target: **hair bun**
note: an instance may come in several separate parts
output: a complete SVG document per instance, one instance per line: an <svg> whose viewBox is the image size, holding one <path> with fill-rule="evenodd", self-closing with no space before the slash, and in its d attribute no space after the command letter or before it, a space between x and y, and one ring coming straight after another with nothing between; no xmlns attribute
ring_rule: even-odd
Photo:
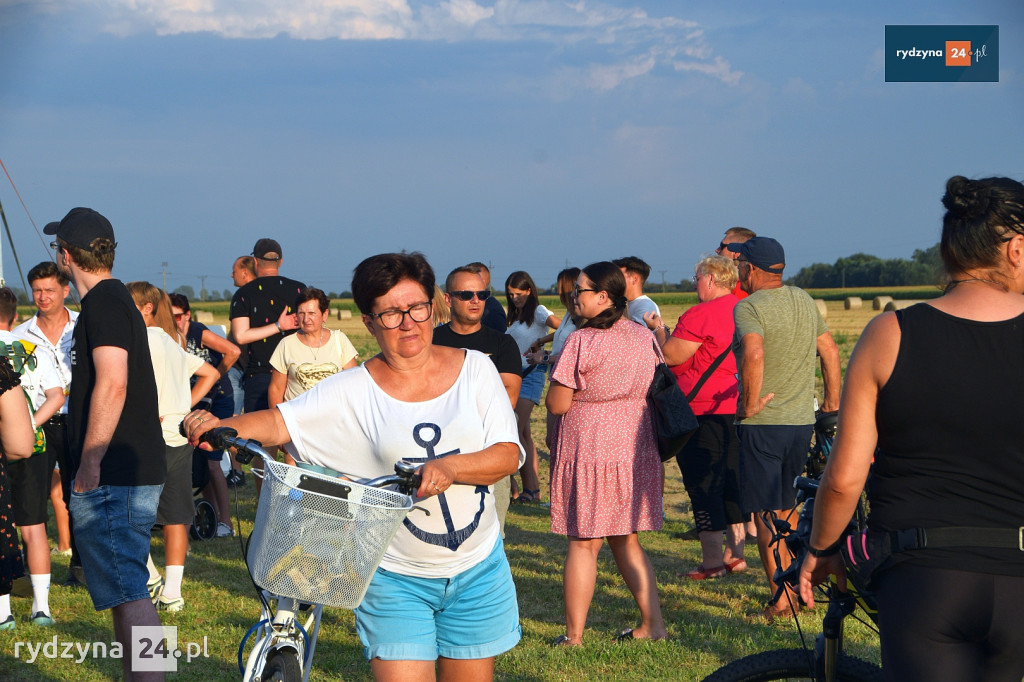
<svg viewBox="0 0 1024 682"><path fill-rule="evenodd" d="M942 199L942 203L953 217L965 219L972 219L985 217L990 207L991 199L988 187L978 182L970 180L962 176L953 176L947 183L946 193Z"/></svg>
<svg viewBox="0 0 1024 682"><path fill-rule="evenodd" d="M618 296L613 298L612 302L615 309L620 311L626 309L628 302L627 298L624 296Z"/></svg>

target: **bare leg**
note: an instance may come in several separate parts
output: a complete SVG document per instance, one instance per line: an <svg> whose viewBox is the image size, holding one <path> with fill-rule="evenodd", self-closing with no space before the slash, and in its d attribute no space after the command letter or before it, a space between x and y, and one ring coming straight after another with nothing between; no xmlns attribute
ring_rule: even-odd
<svg viewBox="0 0 1024 682"><path fill-rule="evenodd" d="M736 560L744 558L744 548L746 531L744 523L738 523L727 526L726 531L726 543L723 560L730 563Z"/></svg>
<svg viewBox="0 0 1024 682"><path fill-rule="evenodd" d="M210 475L210 481L203 490L203 496L214 504L218 514L219 521L229 523L230 514L229 497L226 481L219 461L210 460L208 464Z"/></svg>
<svg viewBox="0 0 1024 682"><path fill-rule="evenodd" d="M50 553L45 524L35 524L35 525L19 527L24 542L27 550L27 560L29 573L33 575L50 574Z"/></svg>
<svg viewBox="0 0 1024 682"><path fill-rule="evenodd" d="M442 682L485 681L492 680L494 675L494 658L460 660L438 657L438 679Z"/></svg>
<svg viewBox="0 0 1024 682"><path fill-rule="evenodd" d="M770 596L773 596L778 588L774 580L775 571L779 568L785 570L790 562L789 552L784 551L780 552L781 566L776 563L774 553L770 547L773 531L766 526L760 514L755 513L754 517L757 524L757 541L759 554L769 583ZM790 608L790 602L784 594L773 610L777 613L788 612ZM792 518L793 510L775 510L775 514L780 519ZM793 606L797 604L795 595L790 591Z"/></svg>
<svg viewBox="0 0 1024 682"><path fill-rule="evenodd" d="M534 406L534 402L524 399L518 399L515 410L518 421L519 437L526 454L525 462L520 471L522 479L522 486L524 490L538 490L540 486L539 481L538 456L530 428L530 417Z"/></svg>
<svg viewBox="0 0 1024 682"><path fill-rule="evenodd" d="M705 570L714 569L724 565L722 541L722 531L701 531L699 534L702 552L702 564Z"/></svg>
<svg viewBox="0 0 1024 682"><path fill-rule="evenodd" d="M377 682L433 682L435 678L435 661L385 661L375 658L370 661L371 668L374 678Z"/></svg>
<svg viewBox="0 0 1024 682"><path fill-rule="evenodd" d="M596 583L597 565L598 554L603 543L603 538L577 538L569 536L569 546L564 569L563 585L566 619L566 634L571 644L581 644L588 613Z"/></svg>
<svg viewBox="0 0 1024 682"><path fill-rule="evenodd" d="M184 565L188 548L188 536L186 526L181 524L174 525L165 525L163 529L163 533L165 541L165 565Z"/></svg>
<svg viewBox="0 0 1024 682"><path fill-rule="evenodd" d="M70 549L70 530L69 515L64 501L61 480L59 471L55 469L52 473L51 478L50 499L53 506L55 523L57 530L58 538L57 547L58 551L65 551Z"/></svg>
<svg viewBox="0 0 1024 682"><path fill-rule="evenodd" d="M629 535L608 537L608 541L620 572L638 605L641 613L642 622L640 627L634 630L634 638L664 639L668 636L662 616L658 595L656 578L649 558L641 547L636 532Z"/></svg>
<svg viewBox="0 0 1024 682"><path fill-rule="evenodd" d="M164 676L163 672L135 672L131 671L132 655L132 626L161 626L160 621L154 606L147 598L126 603L113 607L112 613L115 636L116 640L122 645L122 663L125 680L140 682L163 680Z"/></svg>

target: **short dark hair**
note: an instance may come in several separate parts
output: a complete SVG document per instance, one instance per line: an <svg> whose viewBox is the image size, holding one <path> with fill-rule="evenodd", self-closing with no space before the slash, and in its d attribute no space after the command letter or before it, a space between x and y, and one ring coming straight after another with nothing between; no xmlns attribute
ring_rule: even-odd
<svg viewBox="0 0 1024 682"><path fill-rule="evenodd" d="M85 272L92 273L103 271L111 271L113 267L116 243L108 238L100 237L93 239L88 250L70 244L58 236L56 240L59 247L67 252L77 266Z"/></svg>
<svg viewBox="0 0 1024 682"><path fill-rule="evenodd" d="M180 308L184 312L190 312L190 307L188 299L185 295L178 293L171 293L169 296L171 306Z"/></svg>
<svg viewBox="0 0 1024 682"><path fill-rule="evenodd" d="M641 277L641 283L645 283L649 276L651 268L647 263L638 257L632 256L627 256L611 261L614 265L625 270L636 274Z"/></svg>
<svg viewBox="0 0 1024 682"><path fill-rule="evenodd" d="M10 324L17 317L17 306L18 304L17 297L11 288L4 286L0 288L0 319Z"/></svg>
<svg viewBox="0 0 1024 682"><path fill-rule="evenodd" d="M725 231L725 235L739 238L744 242L754 238L757 236L755 232L747 228L737 226L729 228Z"/></svg>
<svg viewBox="0 0 1024 682"><path fill-rule="evenodd" d="M67 286L69 282L68 278L59 270L53 261L44 261L31 268L27 275L27 279L30 286L37 280L53 277L57 279L58 283L62 286Z"/></svg>
<svg viewBox="0 0 1024 682"><path fill-rule="evenodd" d="M402 280L409 279L421 285L427 300L432 300L435 284L435 276L433 270L421 252L408 252L380 254L366 258L354 269L351 289L355 303L362 314L371 314L376 299L386 294Z"/></svg>
<svg viewBox="0 0 1024 682"><path fill-rule="evenodd" d="M458 274L463 274L480 275L480 271L471 265L456 268L449 273L446 279L445 286L445 290L448 294L452 291L452 287L455 279Z"/></svg>
<svg viewBox="0 0 1024 682"><path fill-rule="evenodd" d="M581 269L577 267L570 267L560 271L557 276L556 289L562 304L572 311L573 307L571 299L571 292L580 273Z"/></svg>
<svg viewBox="0 0 1024 682"><path fill-rule="evenodd" d="M581 270L593 283L594 290L598 292L602 291L606 292L613 305L587 321L583 326L600 329L608 329L621 318L626 309L627 301L625 294L626 285L624 276L617 262L610 262L604 261L591 264Z"/></svg>
<svg viewBox="0 0 1024 682"><path fill-rule="evenodd" d="M480 262L472 262L464 266L475 274L478 274L482 271L490 273L490 269L484 263Z"/></svg>
<svg viewBox="0 0 1024 682"><path fill-rule="evenodd" d="M947 274L953 274L974 269L994 269L1000 265L999 256L1002 244L1017 234L1024 234L1024 184L1006 177L993 177L972 181L962 176L954 176L948 180L942 202L947 211L943 219L940 252Z"/></svg>
<svg viewBox="0 0 1024 682"><path fill-rule="evenodd" d="M304 303L313 300L317 301L319 310L322 314L327 312L330 304L330 300L322 290L312 287L307 287L299 292L294 304L293 310L297 311L298 307Z"/></svg>

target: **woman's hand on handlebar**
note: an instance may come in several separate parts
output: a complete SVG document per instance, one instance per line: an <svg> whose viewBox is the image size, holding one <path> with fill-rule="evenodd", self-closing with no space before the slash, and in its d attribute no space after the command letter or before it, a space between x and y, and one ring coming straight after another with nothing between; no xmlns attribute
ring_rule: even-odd
<svg viewBox="0 0 1024 682"><path fill-rule="evenodd" d="M814 587L826 581L829 575L835 575L837 579L837 587L842 592L847 592L847 578L845 565L841 553L837 553L827 557L816 557L808 553L802 563L799 578L799 592L802 599L809 607L813 607L814 603L813 595Z"/></svg>
<svg viewBox="0 0 1024 682"><path fill-rule="evenodd" d="M456 472L454 466L442 459L435 459L427 462L417 470L422 479L417 493L417 497L424 498L444 493L454 483Z"/></svg>
<svg viewBox="0 0 1024 682"><path fill-rule="evenodd" d="M220 420L209 412L204 410L194 410L184 417L182 424L187 438L190 444L203 450L212 451L214 448L208 443L204 442L200 443L200 437L220 425Z"/></svg>

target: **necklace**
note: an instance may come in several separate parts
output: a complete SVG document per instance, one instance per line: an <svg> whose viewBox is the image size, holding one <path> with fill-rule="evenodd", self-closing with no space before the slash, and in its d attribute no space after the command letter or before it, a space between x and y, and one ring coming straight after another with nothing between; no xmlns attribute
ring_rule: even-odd
<svg viewBox="0 0 1024 682"><path fill-rule="evenodd" d="M948 292L956 286L960 284L977 282L991 285L1003 291L1007 291L1007 287L1002 283L989 279L972 277L958 280L951 280L947 285L944 292Z"/></svg>
<svg viewBox="0 0 1024 682"><path fill-rule="evenodd" d="M310 348L313 356L314 363L318 362L318 351L326 344L322 341L324 329L322 327L317 330L317 337L316 339L317 345L313 345L309 343L304 344ZM303 336L307 336L304 333Z"/></svg>

